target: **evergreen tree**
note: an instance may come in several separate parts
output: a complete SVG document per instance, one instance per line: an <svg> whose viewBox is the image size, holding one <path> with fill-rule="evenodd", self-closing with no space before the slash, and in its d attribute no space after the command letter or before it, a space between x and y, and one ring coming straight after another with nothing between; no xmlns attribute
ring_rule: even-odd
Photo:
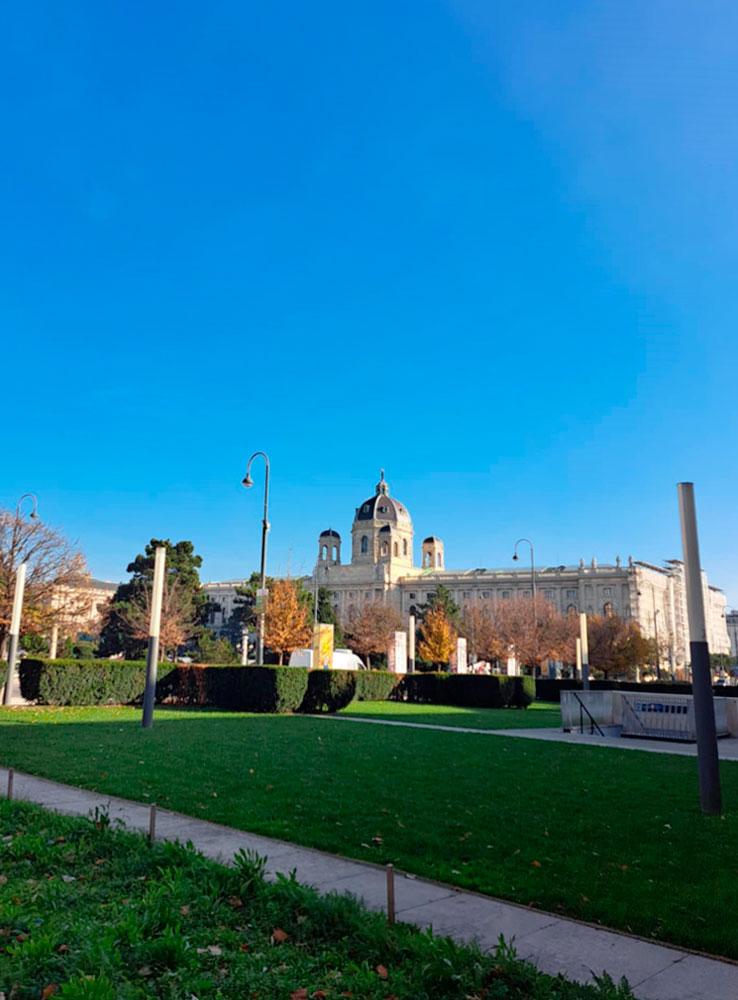
<svg viewBox="0 0 738 1000"><path fill-rule="evenodd" d="M428 602L418 607L418 618L425 621L428 611L441 611L445 616L448 621L454 628L459 629L461 618L461 611L459 606L454 600L449 589L444 584L439 584L436 591L430 595Z"/></svg>
<svg viewBox="0 0 738 1000"><path fill-rule="evenodd" d="M129 623L134 610L145 605L147 591L152 588L156 547L163 546L166 550L166 580L189 598L188 604L198 625L203 623L207 613L208 597L201 588L198 570L202 564L202 558L194 553L194 544L189 541L180 541L174 544L169 540L152 539L147 545L143 554L139 554L126 568L132 579L119 585L109 608L100 638L99 655L108 656L123 652L127 659L134 659L142 656L146 648L146 639L136 638Z"/></svg>

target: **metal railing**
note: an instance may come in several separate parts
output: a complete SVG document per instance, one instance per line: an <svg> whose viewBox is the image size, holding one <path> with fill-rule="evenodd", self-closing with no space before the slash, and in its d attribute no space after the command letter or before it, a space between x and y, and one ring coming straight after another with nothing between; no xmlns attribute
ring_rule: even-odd
<svg viewBox="0 0 738 1000"><path fill-rule="evenodd" d="M583 703L576 692L572 692L580 707L580 733L584 733L584 714L585 712L590 721L589 733L593 736L595 729L601 737L605 735L588 709Z"/></svg>

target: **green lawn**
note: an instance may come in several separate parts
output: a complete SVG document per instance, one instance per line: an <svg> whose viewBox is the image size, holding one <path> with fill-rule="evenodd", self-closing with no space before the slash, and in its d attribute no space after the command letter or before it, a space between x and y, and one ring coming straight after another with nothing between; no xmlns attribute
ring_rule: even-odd
<svg viewBox="0 0 738 1000"><path fill-rule="evenodd" d="M0 802L0 866L3 889L0 907L0 996L21 1000L58 996L66 1000L134 1000L138 998L250 1000L356 997L365 1000L429 1000L480 1000L487 996L504 1000L624 1000L632 995L624 988L579 986L543 975L511 956L505 947L489 956L398 924L393 926L344 897L319 898L315 892L286 880L270 885L262 881L258 859L242 858L233 870L222 867L185 848L169 844L149 846L142 837L113 830L104 822L57 816L29 804Z"/></svg>
<svg viewBox="0 0 738 1000"><path fill-rule="evenodd" d="M738 765L722 764L725 817L708 819L699 812L694 758L401 727L357 725L314 718L158 710L153 731L141 731L139 710L94 708L4 710L0 712L0 763L70 783L163 806L219 822L378 863L394 862L399 868L511 900L738 959L733 915L738 911Z"/></svg>
<svg viewBox="0 0 738 1000"><path fill-rule="evenodd" d="M464 727L489 730L498 729L561 727L561 713L559 704L536 701L525 710L513 709L475 709L449 706L412 704L397 702L354 702L339 714L350 716L457 727Z"/></svg>

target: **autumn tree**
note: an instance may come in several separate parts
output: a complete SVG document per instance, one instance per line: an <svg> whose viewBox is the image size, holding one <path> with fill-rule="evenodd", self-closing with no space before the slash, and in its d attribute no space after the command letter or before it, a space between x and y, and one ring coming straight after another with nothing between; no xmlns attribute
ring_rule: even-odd
<svg viewBox="0 0 738 1000"><path fill-rule="evenodd" d="M120 584L107 611L101 633L99 651L105 657L123 652L126 658L138 658L143 654L149 632L141 639L137 623L150 598L156 548L162 546L166 551L166 583L177 581L177 586L168 588L172 608L179 605L183 614L179 628L190 637L196 637L207 613L208 598L201 586L198 572L202 562L201 556L194 554L194 545L190 540L173 543L169 540L152 539L142 554L138 555L126 568L131 577L128 582Z"/></svg>
<svg viewBox="0 0 738 1000"><path fill-rule="evenodd" d="M473 604L467 604L463 607L460 629L461 634L467 638L470 652L485 660L493 662L506 657L508 648L504 637L500 629L494 613L494 606L487 602L483 603L478 602Z"/></svg>
<svg viewBox="0 0 738 1000"><path fill-rule="evenodd" d="M419 632L421 637L418 649L421 658L429 661L438 666L447 666L450 660L454 648L455 634L448 616L442 607L426 610L424 621L420 626Z"/></svg>
<svg viewBox="0 0 738 1000"><path fill-rule="evenodd" d="M391 606L378 601L365 604L358 616L347 627L347 633L352 647L360 655L364 657L367 669L371 669L371 655L386 654L392 634L402 628L402 622L398 612Z"/></svg>
<svg viewBox="0 0 738 1000"><path fill-rule="evenodd" d="M283 663L284 654L311 645L312 631L308 604L302 597L301 589L296 581L288 579L273 580L266 606L265 619L265 645L279 654L279 664Z"/></svg>
<svg viewBox="0 0 738 1000"><path fill-rule="evenodd" d="M494 616L499 635L503 640L507 649L511 648L519 664L533 668L539 667L548 659L570 661L572 653L572 623L548 601L538 596L534 602L531 598L521 596L496 602Z"/></svg>
<svg viewBox="0 0 738 1000"><path fill-rule="evenodd" d="M162 660L166 654L176 655L177 649L200 632L199 617L192 594L182 579L173 575L165 577L163 586L160 629L160 655ZM144 645L148 642L151 614L153 583L146 583L131 600L118 608L117 614L120 622L131 639Z"/></svg>
<svg viewBox="0 0 738 1000"><path fill-rule="evenodd" d="M442 611L446 618L453 627L458 629L461 619L461 610L459 606L453 598L450 590L443 584L439 584L435 592L430 593L427 603L420 605L418 609L418 617L425 621L426 616L429 611Z"/></svg>
<svg viewBox="0 0 738 1000"><path fill-rule="evenodd" d="M590 669L608 678L612 673L627 679L635 677L636 667L649 660L653 655L653 642L643 635L637 623L614 615L608 616L592 615L587 620Z"/></svg>
<svg viewBox="0 0 738 1000"><path fill-rule="evenodd" d="M17 571L22 562L27 564L21 634L37 634L47 631L54 622L66 616L73 618L78 611L78 589L90 580L83 555L58 532L42 521L26 519L15 512L0 508L0 654L5 655L11 619Z"/></svg>

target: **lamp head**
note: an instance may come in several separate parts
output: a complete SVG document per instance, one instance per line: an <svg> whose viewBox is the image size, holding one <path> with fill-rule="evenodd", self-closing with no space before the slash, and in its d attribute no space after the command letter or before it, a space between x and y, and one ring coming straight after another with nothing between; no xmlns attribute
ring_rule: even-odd
<svg viewBox="0 0 738 1000"><path fill-rule="evenodd" d="M518 561L519 559L517 552L515 552L512 557L513 561Z"/></svg>
<svg viewBox="0 0 738 1000"><path fill-rule="evenodd" d="M39 515L35 508L30 514L30 519L35 520L39 520Z"/></svg>
<svg viewBox="0 0 738 1000"><path fill-rule="evenodd" d="M242 481L242 485L246 488L250 488L254 485L253 480L248 472Z"/></svg>

